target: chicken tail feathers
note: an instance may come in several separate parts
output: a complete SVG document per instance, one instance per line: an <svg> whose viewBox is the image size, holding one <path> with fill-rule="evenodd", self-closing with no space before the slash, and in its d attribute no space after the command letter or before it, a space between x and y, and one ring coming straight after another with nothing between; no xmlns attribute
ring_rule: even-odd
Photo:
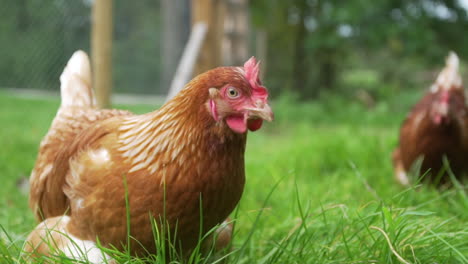
<svg viewBox="0 0 468 264"><path fill-rule="evenodd" d="M60 77L61 87L61 106L95 107L95 100L91 84L91 73L89 57L87 55L84 51L78 50L72 55Z"/></svg>
<svg viewBox="0 0 468 264"><path fill-rule="evenodd" d="M446 65L442 71L439 74L436 81L432 87L432 91L435 92L441 90L459 89L462 88L462 84L461 77L459 73L459 59L455 52L451 51L448 56L446 60Z"/></svg>

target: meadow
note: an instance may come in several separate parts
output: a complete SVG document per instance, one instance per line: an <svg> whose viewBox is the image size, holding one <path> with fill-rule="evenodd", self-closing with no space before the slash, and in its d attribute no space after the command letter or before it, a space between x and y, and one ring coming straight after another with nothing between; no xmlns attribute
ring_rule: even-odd
<svg viewBox="0 0 468 264"><path fill-rule="evenodd" d="M234 213L235 231L231 254L225 258L227 263L468 263L468 200L464 187L458 185L450 189L438 190L432 186L416 185L406 189L398 185L393 178L391 154L397 143L399 127L411 105L421 95L421 91L394 96L369 110L356 101L327 96L319 102L297 104L291 97L282 97L272 102L276 120L257 132L249 134L246 156L246 172L247 180L242 200ZM27 203L27 194L18 187L21 180L27 178L34 164L39 143L49 126L59 105L58 98L46 99L23 99L11 94L0 92L0 217L0 263L17 263L24 240L36 224ZM117 106L141 113L151 111L155 106L140 105L136 106ZM206 263L202 258L191 263ZM130 263L142 263L137 258Z"/></svg>

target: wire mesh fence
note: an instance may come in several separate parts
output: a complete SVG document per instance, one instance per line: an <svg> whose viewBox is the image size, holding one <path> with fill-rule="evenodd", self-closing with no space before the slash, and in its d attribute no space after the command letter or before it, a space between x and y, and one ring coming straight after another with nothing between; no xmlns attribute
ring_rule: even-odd
<svg viewBox="0 0 468 264"><path fill-rule="evenodd" d="M2 0L0 11L0 88L22 88L46 90L58 90L59 84L59 77L68 59L75 50L82 49L89 52L90 48L91 12L92 0ZM113 62L113 88L115 92L163 94L167 93L167 87L160 86L161 56L161 36L160 1L154 0L141 0L135 1L115 0L114 5Z"/></svg>

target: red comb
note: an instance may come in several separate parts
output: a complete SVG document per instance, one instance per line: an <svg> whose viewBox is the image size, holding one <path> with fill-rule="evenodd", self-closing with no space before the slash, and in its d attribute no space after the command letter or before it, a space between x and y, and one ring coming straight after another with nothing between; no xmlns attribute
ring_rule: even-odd
<svg viewBox="0 0 468 264"><path fill-rule="evenodd" d="M268 95L266 88L261 85L259 78L259 64L261 63L257 63L256 58L252 56L244 65L245 76L247 80L248 80L253 89L253 95L262 99L266 99Z"/></svg>

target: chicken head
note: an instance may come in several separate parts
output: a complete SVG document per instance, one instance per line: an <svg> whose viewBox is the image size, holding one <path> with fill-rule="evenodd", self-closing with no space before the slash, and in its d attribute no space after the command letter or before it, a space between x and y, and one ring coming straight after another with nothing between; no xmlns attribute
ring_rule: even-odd
<svg viewBox="0 0 468 264"><path fill-rule="evenodd" d="M263 87L259 79L259 62L258 64L253 56L242 67L237 68L248 82L228 83L218 88L209 88L209 99L207 103L208 110L216 122L225 122L231 130L237 133L244 133L248 130L253 131L260 129L264 120L269 121L273 121L273 113L267 101L268 95L267 89Z"/></svg>

